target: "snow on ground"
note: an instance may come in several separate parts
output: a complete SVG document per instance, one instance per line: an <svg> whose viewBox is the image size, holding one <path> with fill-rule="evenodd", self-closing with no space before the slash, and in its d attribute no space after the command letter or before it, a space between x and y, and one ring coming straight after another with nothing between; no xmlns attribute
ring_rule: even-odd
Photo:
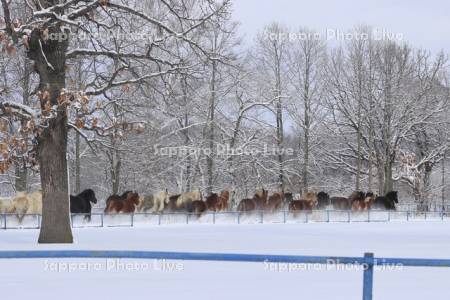
<svg viewBox="0 0 450 300"><path fill-rule="evenodd" d="M82 259L0 260L0 294L2 299L84 299L276 299L362 299L362 271L331 267L327 269L310 266L311 270L305 270L306 266L298 266L297 270L279 272L272 270L265 263L249 263L130 260ZM74 229L76 242L72 245L36 245L38 230L0 230L0 250L53 249L139 250L268 254L320 255L341 256L362 256L364 252L373 252L380 257L450 258L450 222L428 221L371 223L332 223L237 225L177 225L134 228L104 228ZM379 270L375 271L374 299L450 299L450 269L428 268L399 268L395 270ZM61 268L68 267L69 262L76 271L54 271L57 266ZM131 269L125 270L125 262Z"/></svg>

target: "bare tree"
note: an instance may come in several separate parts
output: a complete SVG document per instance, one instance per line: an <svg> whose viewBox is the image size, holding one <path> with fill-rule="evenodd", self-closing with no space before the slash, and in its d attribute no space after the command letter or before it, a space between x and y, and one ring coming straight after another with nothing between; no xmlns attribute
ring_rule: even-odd
<svg viewBox="0 0 450 300"><path fill-rule="evenodd" d="M321 113L322 107L321 99L324 95L324 87L323 78L326 59L326 50L325 43L321 40L314 38L316 33L305 28L301 28L299 32L303 33L304 39L295 40L291 45L290 50L289 66L290 82L293 88L292 97L293 104L290 113L295 123L303 134L300 139L301 149L303 153L301 185L303 194L308 192L310 187L309 181L312 150L318 144L313 141L314 128L322 119Z"/></svg>
<svg viewBox="0 0 450 300"><path fill-rule="evenodd" d="M71 243L73 239L70 226L68 173L66 160L68 125L67 109L71 101L81 95L79 102L88 101L86 97L104 95L111 89L125 85L143 83L147 80L180 70L179 64L182 58L174 55L170 50L175 40L188 44L204 55L209 55L195 40L195 32L228 9L229 0L220 4L210 1L191 1L195 9L187 11L184 1L172 1L170 5L165 1L154 1L158 11L143 10L139 3L132 1L117 2L108 0L88 1L57 1L52 0L27 2L33 17L23 22L11 15L10 4L5 0L1 0L6 27L1 30L8 35L8 44L22 45L27 48L27 55L34 63L34 67L41 81L38 86L41 116L49 116L45 122L37 122L39 130L37 135L38 145L37 149L43 193L43 215L39 243ZM66 100L66 70L68 60L82 56L90 57L91 61L97 63L92 65L93 76L85 91L72 93ZM126 30L129 20L141 25L141 32L158 32L158 36L147 44L125 43L118 46L93 35L108 33L110 28ZM4 114L20 116L34 121L39 112L27 106L20 106L12 102L3 102L0 108ZM87 48L80 49L69 41L72 34L82 32L87 33L91 42ZM110 65L113 60L121 61L116 65ZM147 62L147 68L140 67L143 62Z"/></svg>

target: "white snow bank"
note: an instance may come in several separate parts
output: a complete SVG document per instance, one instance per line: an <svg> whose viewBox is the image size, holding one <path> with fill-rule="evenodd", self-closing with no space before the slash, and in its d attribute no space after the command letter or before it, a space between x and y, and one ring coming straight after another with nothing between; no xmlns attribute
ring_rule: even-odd
<svg viewBox="0 0 450 300"><path fill-rule="evenodd" d="M362 272L358 270L314 269L289 272L278 272L267 270L267 265L262 263L192 262L174 262L122 260L118 262L101 259L57 259L53 260L0 260L0 278L2 299L52 299L60 296L66 299L181 299L361 299L362 289ZM38 230L14 230L0 231L0 250L57 249L140 250L276 254L362 256L364 252L373 252L380 257L450 258L450 222L427 222L403 223L329 223L254 225L209 225L171 226L140 228L95 228L74 230L75 245L36 245ZM450 286L446 283L450 277L450 269L426 268L402 268L395 270L376 270L375 275L374 299L450 299ZM73 272L47 270L52 266L64 267L70 263L77 269ZM131 270L120 269L124 263L130 263ZM88 264L92 265L90 271L81 270ZM181 270L169 269L177 265Z"/></svg>

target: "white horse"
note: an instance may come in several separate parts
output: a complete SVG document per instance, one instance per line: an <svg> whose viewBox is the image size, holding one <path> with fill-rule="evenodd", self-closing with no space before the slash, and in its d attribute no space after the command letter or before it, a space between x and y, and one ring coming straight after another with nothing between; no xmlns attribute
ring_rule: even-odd
<svg viewBox="0 0 450 300"><path fill-rule="evenodd" d="M163 212L166 205L169 204L169 194L167 189L164 191L162 191L153 195L153 201L152 212Z"/></svg>
<svg viewBox="0 0 450 300"><path fill-rule="evenodd" d="M153 208L154 206L154 196L155 195L151 194L147 196L140 196L139 200L139 204L137 208L137 211L141 212L145 212Z"/></svg>
<svg viewBox="0 0 450 300"><path fill-rule="evenodd" d="M177 200L177 204L176 205L178 209L183 208L188 208L193 201L198 201L202 200L202 195L199 189L196 189L196 190L189 192L182 193L178 198Z"/></svg>
<svg viewBox="0 0 450 300"><path fill-rule="evenodd" d="M28 199L28 207L27 214L42 214L42 190L38 190L34 192L27 195Z"/></svg>
<svg viewBox="0 0 450 300"><path fill-rule="evenodd" d="M27 196L28 195L27 192L18 192L12 199L11 213L12 212L14 212L18 214L26 214L28 210L29 202L29 200Z"/></svg>
<svg viewBox="0 0 450 300"><path fill-rule="evenodd" d="M12 198L8 197L1 197L0 200L0 214L6 214L11 212L12 208Z"/></svg>
<svg viewBox="0 0 450 300"><path fill-rule="evenodd" d="M18 192L15 197L11 198L11 204L8 213L13 213L17 214L20 223L26 214L42 214L42 192L43 191L39 190L29 194L26 192Z"/></svg>

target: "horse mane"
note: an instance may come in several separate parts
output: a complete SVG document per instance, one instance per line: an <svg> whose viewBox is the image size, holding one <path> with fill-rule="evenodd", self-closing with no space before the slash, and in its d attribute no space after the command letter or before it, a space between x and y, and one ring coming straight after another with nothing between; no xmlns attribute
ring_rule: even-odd
<svg viewBox="0 0 450 300"><path fill-rule="evenodd" d="M398 203L398 192L396 191L391 191L386 194L386 198L393 201L393 202Z"/></svg>
<svg viewBox="0 0 450 300"><path fill-rule="evenodd" d="M87 196L88 197L94 194L95 196L95 192L91 189L87 189L83 191L76 196L79 197L83 197Z"/></svg>
<svg viewBox="0 0 450 300"><path fill-rule="evenodd" d="M135 204L135 205L139 205L139 197L138 193L132 192L131 191L131 196L127 197L126 201L127 200L128 200ZM129 193L128 195L130 195Z"/></svg>
<svg viewBox="0 0 450 300"><path fill-rule="evenodd" d="M396 196L398 192L396 191L391 191L387 193L386 196L387 197L389 197Z"/></svg>
<svg viewBox="0 0 450 300"><path fill-rule="evenodd" d="M130 191L126 191L119 197L124 198L126 198L130 192L131 193L133 192L129 190Z"/></svg>
<svg viewBox="0 0 450 300"><path fill-rule="evenodd" d="M367 192L365 196L366 198L369 197L374 197L374 193L372 192Z"/></svg>

